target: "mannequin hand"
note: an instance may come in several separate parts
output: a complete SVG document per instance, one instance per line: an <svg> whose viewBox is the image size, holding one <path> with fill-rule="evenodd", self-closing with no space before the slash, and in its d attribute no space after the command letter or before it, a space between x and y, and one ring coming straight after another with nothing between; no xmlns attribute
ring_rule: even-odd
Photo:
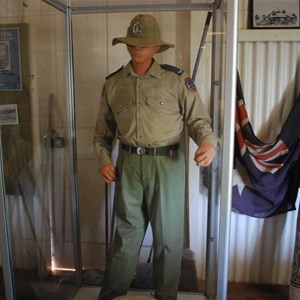
<svg viewBox="0 0 300 300"><path fill-rule="evenodd" d="M212 144L205 143L200 145L195 153L194 160L196 162L197 166L201 166L206 167L210 165L214 158L216 153L215 148Z"/></svg>
<svg viewBox="0 0 300 300"><path fill-rule="evenodd" d="M116 169L113 164L105 164L107 165L103 165L98 171L99 175L103 177L103 178L106 183L110 183L114 181L116 181Z"/></svg>

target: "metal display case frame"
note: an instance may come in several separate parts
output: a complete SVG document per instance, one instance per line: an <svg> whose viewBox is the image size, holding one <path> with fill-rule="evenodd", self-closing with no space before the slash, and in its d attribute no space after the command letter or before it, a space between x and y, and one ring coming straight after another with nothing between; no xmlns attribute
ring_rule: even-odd
<svg viewBox="0 0 300 300"><path fill-rule="evenodd" d="M74 226L76 250L75 248L76 284L79 288L82 284L82 267L81 263L79 219L76 165L76 147L74 85L74 70L72 52L72 15L77 14L102 13L145 11L194 11L198 10L211 11L213 23L212 54L212 67L211 90L213 129L219 131L222 138L222 162L220 178L222 184L217 186L216 177L213 171L210 177L209 200L207 230L206 279L205 294L208 299L226 300L227 294L229 245L232 179L234 144L234 124L236 84L238 13L238 0L218 0L209 3L206 1L195 3L178 2L169 4L158 4L122 5L82 5L78 6L72 5L72 1L54 0L40 0L64 13L65 17L67 55L68 101L70 136L72 137L71 154L73 165L72 186L73 208L74 217L76 221ZM11 253L10 238L8 234L8 221L5 214L4 172L1 155L2 151L0 141L0 238L6 296L7 300L16 300ZM224 110L222 125L214 109L215 102L221 99ZM225 18L226 28L222 28ZM224 56L225 62L221 61ZM218 129L222 127L222 132Z"/></svg>

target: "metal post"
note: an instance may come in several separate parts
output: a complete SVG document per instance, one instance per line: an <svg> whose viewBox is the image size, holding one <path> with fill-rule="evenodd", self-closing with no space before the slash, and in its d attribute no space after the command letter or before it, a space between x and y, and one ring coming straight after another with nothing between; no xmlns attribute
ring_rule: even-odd
<svg viewBox="0 0 300 300"><path fill-rule="evenodd" d="M77 162L76 139L76 127L74 85L73 53L72 32L72 12L71 8L67 8L66 15L66 43L67 63L68 97L69 133L71 149L70 148L71 158L71 167L70 173L71 179L73 216L74 240L74 252L76 275L76 282L77 286L82 286L82 266L80 236L80 228L78 196Z"/></svg>
<svg viewBox="0 0 300 300"><path fill-rule="evenodd" d="M236 91L237 49L238 8L238 0L227 0L226 14L226 19L227 23L226 28L225 71L224 102L223 144L223 149L221 187L220 221L219 247L218 258L218 270L217 293L217 300L226 300L227 296L228 274L229 246L230 226L232 187L232 178L234 151L234 131Z"/></svg>
<svg viewBox="0 0 300 300"><path fill-rule="evenodd" d="M13 264L11 252L10 232L9 227L8 221L6 213L5 192L4 172L3 161L2 143L1 134L1 125L0 127L0 253L2 258L3 268L3 273L5 288L5 292L6 300L12 300L16 299L16 294L14 281Z"/></svg>
<svg viewBox="0 0 300 300"><path fill-rule="evenodd" d="M212 164L212 171L210 175L209 191L208 196L208 212L207 231L206 260L205 293L208 299L214 299L216 295L217 283L217 255L218 233L218 222L220 199L220 174L221 166L220 155L220 150L218 147L216 157ZM221 104L222 98L221 92L222 88L221 84L222 80L222 55L223 33L222 35L223 10L219 7L213 11L213 19L212 54L212 73L211 80L212 84L211 95L211 106L212 124L213 130L217 137L221 136L220 127Z"/></svg>

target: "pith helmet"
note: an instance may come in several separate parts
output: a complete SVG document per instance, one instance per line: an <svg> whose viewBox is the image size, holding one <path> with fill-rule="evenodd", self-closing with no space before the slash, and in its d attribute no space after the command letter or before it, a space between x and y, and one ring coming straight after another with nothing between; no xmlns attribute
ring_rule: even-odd
<svg viewBox="0 0 300 300"><path fill-rule="evenodd" d="M161 34L160 30L159 25L154 17L148 14L139 14L134 17L129 26L127 30L127 37L118 37L113 39L112 44L113 45L120 43L124 43L131 46L142 47L150 47L161 46L157 52L162 52L166 50L171 47L174 48L174 45L161 40Z"/></svg>

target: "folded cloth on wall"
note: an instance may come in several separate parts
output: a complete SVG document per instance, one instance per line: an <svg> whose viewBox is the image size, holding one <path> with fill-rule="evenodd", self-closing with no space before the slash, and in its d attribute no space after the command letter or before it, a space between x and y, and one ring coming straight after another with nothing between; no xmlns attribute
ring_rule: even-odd
<svg viewBox="0 0 300 300"><path fill-rule="evenodd" d="M237 76L236 128L236 137L235 168L233 174L232 207L236 211L250 216L264 218L287 212L295 209L295 203L298 192L300 173L300 94L298 97L281 131L273 143L265 143L258 139L254 133L247 114L242 88L239 76Z"/></svg>

